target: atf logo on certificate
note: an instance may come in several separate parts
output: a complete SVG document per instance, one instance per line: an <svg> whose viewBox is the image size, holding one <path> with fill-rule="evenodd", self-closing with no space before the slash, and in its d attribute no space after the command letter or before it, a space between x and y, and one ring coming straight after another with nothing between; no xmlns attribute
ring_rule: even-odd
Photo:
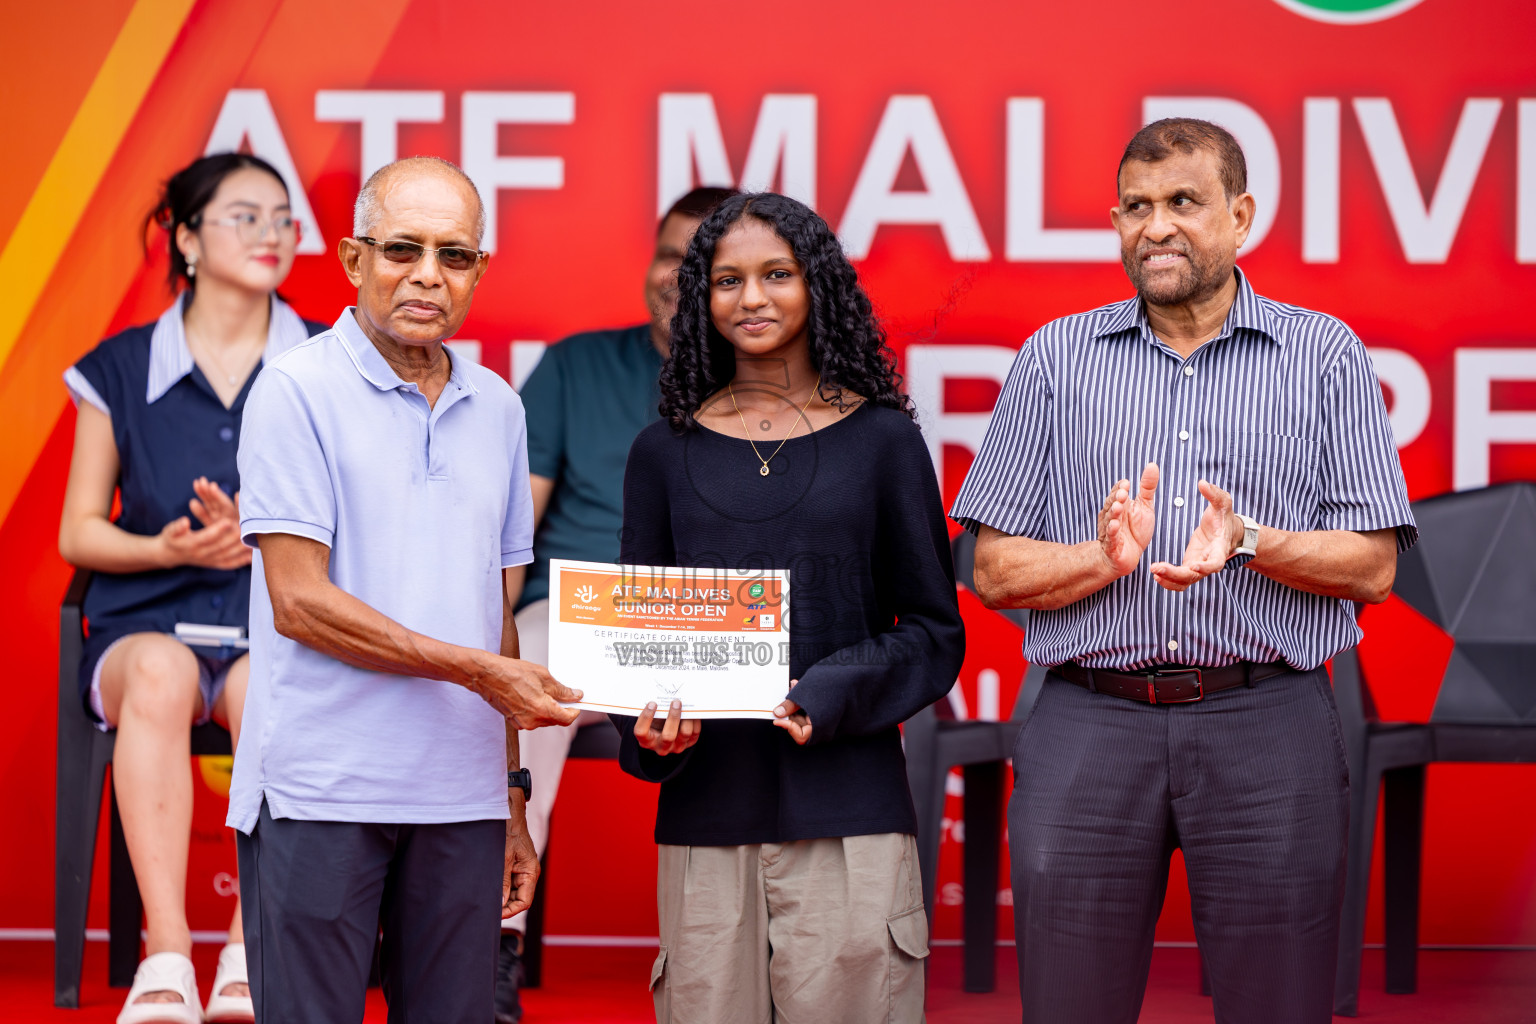
<svg viewBox="0 0 1536 1024"><path fill-rule="evenodd" d="M773 718L773 710L789 692L789 571L635 566L550 559L550 593L556 605L549 619L549 671L558 681L582 690L584 699L570 706L602 712L639 715L650 701L664 711L673 700L681 700L684 718Z"/></svg>

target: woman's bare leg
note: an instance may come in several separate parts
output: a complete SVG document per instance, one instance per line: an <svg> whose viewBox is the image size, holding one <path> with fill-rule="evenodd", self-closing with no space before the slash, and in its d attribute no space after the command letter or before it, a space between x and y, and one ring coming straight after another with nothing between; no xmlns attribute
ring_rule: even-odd
<svg viewBox="0 0 1536 1024"><path fill-rule="evenodd" d="M238 749L245 699L249 676L249 656L242 656L229 668L224 688L214 703L213 718L228 728L231 736L232 748ZM243 925L240 897L237 890L235 907L227 938L230 944L243 944ZM237 996L249 996L248 985L237 983L225 987L224 995Z"/></svg>
<svg viewBox="0 0 1536 1024"><path fill-rule="evenodd" d="M190 767L190 725L202 711L197 659L185 645L163 634L134 634L110 651L101 668L101 696L107 721L118 728L112 769L125 839L145 910L148 954L171 951L190 956L191 937L186 915L185 891L192 810L192 781ZM159 993L146 997L146 1001L180 1001L173 993Z"/></svg>

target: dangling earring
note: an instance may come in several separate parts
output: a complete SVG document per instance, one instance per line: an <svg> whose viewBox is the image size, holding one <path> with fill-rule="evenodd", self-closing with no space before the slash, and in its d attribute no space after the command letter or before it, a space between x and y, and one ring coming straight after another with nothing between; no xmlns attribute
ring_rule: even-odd
<svg viewBox="0 0 1536 1024"><path fill-rule="evenodd" d="M196 257L193 253L186 256L187 272L188 278L194 278L196 274Z"/></svg>

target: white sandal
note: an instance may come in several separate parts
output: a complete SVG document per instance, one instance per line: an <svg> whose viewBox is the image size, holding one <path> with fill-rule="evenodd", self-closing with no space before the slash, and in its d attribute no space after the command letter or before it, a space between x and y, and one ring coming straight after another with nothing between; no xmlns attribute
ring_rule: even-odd
<svg viewBox="0 0 1536 1024"><path fill-rule="evenodd" d="M138 967L123 1009L116 1019L119 1024L202 1024L194 966L188 957L174 952L161 952L145 958ZM182 1003L162 1002L141 1003L135 1002L140 996L155 992L167 992L180 995Z"/></svg>
<svg viewBox="0 0 1536 1024"><path fill-rule="evenodd" d="M221 951L213 985L206 1008L205 1021L223 1024L247 1024L255 1019L252 999L249 995L239 996L222 994L224 989L231 984L249 984L245 956L245 945L241 944L227 944Z"/></svg>

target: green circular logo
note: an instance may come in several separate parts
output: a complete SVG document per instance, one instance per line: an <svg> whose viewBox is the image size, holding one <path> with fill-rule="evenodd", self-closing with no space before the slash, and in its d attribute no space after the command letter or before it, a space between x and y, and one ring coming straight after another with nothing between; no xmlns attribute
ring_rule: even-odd
<svg viewBox="0 0 1536 1024"><path fill-rule="evenodd" d="M760 583L752 583L747 591L752 598L758 598L762 596L764 592L764 586Z"/></svg>
<svg viewBox="0 0 1536 1024"><path fill-rule="evenodd" d="M1383 20L1397 15L1418 4L1422 0L1275 0L1282 6L1293 12L1314 20L1337 24L1359 24Z"/></svg>

